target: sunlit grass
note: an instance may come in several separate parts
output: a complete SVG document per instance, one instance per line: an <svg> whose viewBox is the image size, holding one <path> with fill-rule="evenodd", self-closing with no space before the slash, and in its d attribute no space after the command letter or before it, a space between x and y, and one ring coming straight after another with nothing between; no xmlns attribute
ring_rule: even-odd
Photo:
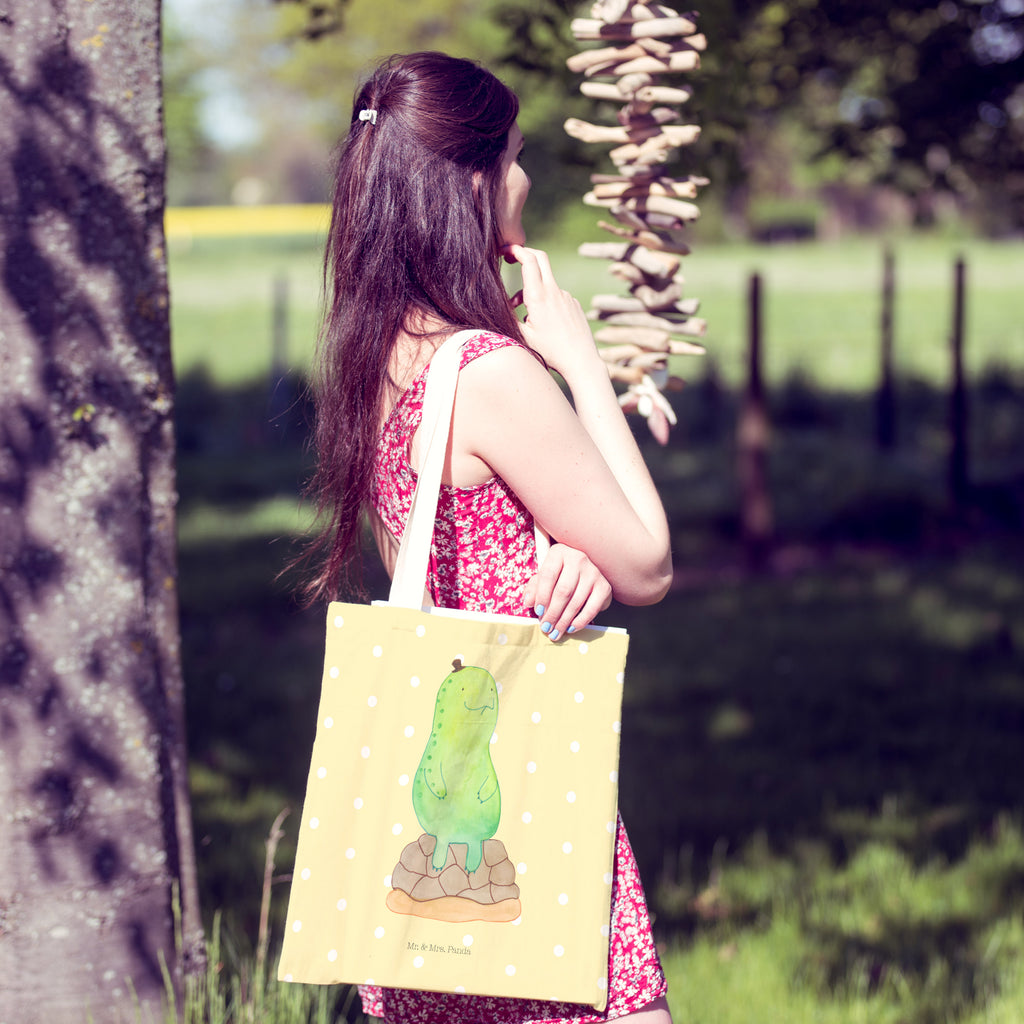
<svg viewBox="0 0 1024 1024"><path fill-rule="evenodd" d="M1024 868L1024 849L1019 828L1005 823L991 841L975 842L962 860L951 864L936 858L917 866L895 845L878 842L865 845L845 867L823 859L781 861L761 848L723 861L713 886L695 896L708 919L689 940L673 940L663 955L675 1019L688 1024L754 1024L781 1021L791 1024L875 1024L879 1022L974 1022L1024 1019L1020 964L1024 946L1024 930L1019 897L1008 906L1007 888L1015 888Z"/></svg>
<svg viewBox="0 0 1024 1024"><path fill-rule="evenodd" d="M305 533L312 523L312 513L293 498L282 496L245 504L241 509L212 503L200 502L191 505L179 519L178 540L181 545L232 540L247 536L263 536L288 538Z"/></svg>

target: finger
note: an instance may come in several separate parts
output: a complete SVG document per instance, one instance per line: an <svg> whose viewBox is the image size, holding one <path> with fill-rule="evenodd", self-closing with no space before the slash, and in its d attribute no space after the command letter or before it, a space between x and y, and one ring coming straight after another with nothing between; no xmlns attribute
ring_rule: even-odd
<svg viewBox="0 0 1024 1024"><path fill-rule="evenodd" d="M523 604L525 609L531 609L536 607L537 576L535 574L527 583L523 591Z"/></svg>
<svg viewBox="0 0 1024 1024"><path fill-rule="evenodd" d="M522 287L521 291L525 301L529 304L530 297L538 293L543 285L543 273L537 255L538 251L517 245L509 247L521 267Z"/></svg>
<svg viewBox="0 0 1024 1024"><path fill-rule="evenodd" d="M551 266L549 257L546 251L519 245L509 245L509 250L522 267L524 290L528 292L537 286L557 287Z"/></svg>
<svg viewBox="0 0 1024 1024"><path fill-rule="evenodd" d="M552 603L552 616L554 623L548 634L549 639L556 641L563 638L570 633L585 627L597 612L593 611L589 616L583 615L592 593L591 589L581 580L566 599L562 605L560 613L555 618L555 609L558 603L557 594Z"/></svg>
<svg viewBox="0 0 1024 1024"><path fill-rule="evenodd" d="M557 640L565 635L578 613L585 603L589 588L581 584L578 574L571 571L561 573L552 593L549 606L544 615L541 628L552 641ZM546 623L551 623L551 628L547 630L543 629Z"/></svg>
<svg viewBox="0 0 1024 1024"><path fill-rule="evenodd" d="M592 590L586 602L577 614L568 628L568 632L573 633L583 630L590 625L600 612L604 611L610 606L612 595L611 588L607 581L602 579L601 583Z"/></svg>
<svg viewBox="0 0 1024 1024"><path fill-rule="evenodd" d="M519 289L509 298L509 302L512 309L515 309L524 304L524 296L523 289Z"/></svg>
<svg viewBox="0 0 1024 1024"><path fill-rule="evenodd" d="M550 611L552 603L552 596L558 576L558 571L551 560L550 552L544 563L531 582L533 587L532 606L534 613L541 621L541 627L547 626L546 633L551 627Z"/></svg>
<svg viewBox="0 0 1024 1024"><path fill-rule="evenodd" d="M543 279L547 282L554 283L554 277L548 253L543 250L536 249L531 250L534 254Z"/></svg>

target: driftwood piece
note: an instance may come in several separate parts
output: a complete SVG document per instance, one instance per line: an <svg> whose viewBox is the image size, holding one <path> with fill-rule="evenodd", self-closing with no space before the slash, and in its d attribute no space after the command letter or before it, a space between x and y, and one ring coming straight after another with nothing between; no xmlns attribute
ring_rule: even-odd
<svg viewBox="0 0 1024 1024"><path fill-rule="evenodd" d="M589 319L613 326L649 327L653 329L670 329L673 335L681 335L685 337L703 337L706 333L707 325L704 319L696 317L687 317L678 321L668 320L664 317L657 317L652 314L634 313L619 313L599 314L591 309L587 314ZM671 345L671 354L703 354L704 350L702 346L673 339ZM638 318L640 323L632 324L628 318ZM649 315L650 320L640 319ZM662 323L665 327L658 327Z"/></svg>
<svg viewBox="0 0 1024 1024"><path fill-rule="evenodd" d="M668 332L649 328L641 328L613 326L602 326L595 334L595 339L610 346L599 351L604 360L629 362L646 353L655 352L662 360L670 354L671 337Z"/></svg>
<svg viewBox="0 0 1024 1024"><path fill-rule="evenodd" d="M575 118L570 118L565 121L564 128L567 134L584 142L601 143L627 143L640 144L647 140L664 140L659 144L669 148L689 144L699 136L699 125L675 125L660 123L658 119L647 115L646 120L626 126L612 126L598 125Z"/></svg>
<svg viewBox="0 0 1024 1024"><path fill-rule="evenodd" d="M679 199L651 194L643 196L622 197L620 203L629 210L639 213L652 213L663 214L673 219L685 222L698 219L700 214L699 208L694 204Z"/></svg>
<svg viewBox="0 0 1024 1024"><path fill-rule="evenodd" d="M631 286L631 290L642 286L651 288L657 291L674 284L680 287L685 283L682 274L672 275L660 275L656 276L645 272L635 265L629 262L622 261L613 263L607 268L610 275L626 282Z"/></svg>
<svg viewBox="0 0 1024 1024"><path fill-rule="evenodd" d="M622 224L637 231L645 231L649 226L646 220L639 215L620 204L608 209L609 213Z"/></svg>
<svg viewBox="0 0 1024 1024"><path fill-rule="evenodd" d="M646 352L630 360L626 365L643 367L648 372L656 369L663 370L667 368L667 354L660 352Z"/></svg>
<svg viewBox="0 0 1024 1024"><path fill-rule="evenodd" d="M628 93L633 92L650 85L655 81L654 77L650 73L642 72L636 72L619 76L616 84L618 88Z"/></svg>
<svg viewBox="0 0 1024 1024"><path fill-rule="evenodd" d="M682 311L677 308L683 301L683 287L681 281L670 280L664 284L652 284L646 280L631 287L631 295L640 301L647 310L655 313L664 310Z"/></svg>
<svg viewBox="0 0 1024 1024"><path fill-rule="evenodd" d="M583 51L568 58L565 63L569 70L575 73L584 73L593 67L612 64L635 57L642 56L646 53L638 44L621 47L615 46Z"/></svg>
<svg viewBox="0 0 1024 1024"><path fill-rule="evenodd" d="M616 262L609 266L608 271L611 275L625 281L631 285L640 285L650 280L644 272L634 265L627 262Z"/></svg>
<svg viewBox="0 0 1024 1024"><path fill-rule="evenodd" d="M619 124L629 128L635 126L663 126L677 120L680 116L680 112L677 108L665 106L652 107L642 111L637 110L631 105L627 105L619 115Z"/></svg>
<svg viewBox="0 0 1024 1024"><path fill-rule="evenodd" d="M631 293L634 297L641 301L646 309L652 312L658 312L662 310L675 310L681 312L689 312L683 307L697 300L682 300L683 293L682 282L673 281L663 287L656 287L648 283L642 283L632 288Z"/></svg>
<svg viewBox="0 0 1024 1024"><path fill-rule="evenodd" d="M580 86L581 93L590 98L610 101L652 103L684 103L692 97L692 90L684 88L674 88L650 85L636 86L627 91L622 88L623 78L615 82L609 83L605 82L585 81ZM584 51L588 53L597 51Z"/></svg>
<svg viewBox="0 0 1024 1024"><path fill-rule="evenodd" d="M671 54L691 49L700 49L691 45L689 40L676 40L670 41L664 38L650 37L644 37L635 41L644 53L660 57L665 57Z"/></svg>
<svg viewBox="0 0 1024 1024"><path fill-rule="evenodd" d="M646 315L650 319L634 326L649 326L667 329L675 328L674 322L651 314L652 307L634 294L629 296L606 294L600 294L593 297L591 304L600 316L604 314L615 314L636 313ZM696 299L683 300L679 298L667 298L653 313L671 312L692 316L700 304Z"/></svg>
<svg viewBox="0 0 1024 1024"><path fill-rule="evenodd" d="M639 143L630 142L611 151L611 159L618 165L629 163L640 163L651 165L663 163L672 149L692 143L699 137L700 127L694 125L662 126L661 131Z"/></svg>
<svg viewBox="0 0 1024 1024"><path fill-rule="evenodd" d="M609 259L618 262L627 262L633 264L645 273L657 277L666 277L674 275L680 266L680 260L676 256L621 242L598 242L580 244L578 251L580 255L589 258Z"/></svg>
<svg viewBox="0 0 1024 1024"><path fill-rule="evenodd" d="M644 368L620 363L608 363L607 367L609 375L612 380L628 384L640 384L645 374Z"/></svg>
<svg viewBox="0 0 1024 1024"><path fill-rule="evenodd" d="M637 73L657 74L666 72L695 70L700 64L699 55L696 50L682 50L663 58L654 56L650 54L620 63L609 69L603 73L618 76L625 76Z"/></svg>
<svg viewBox="0 0 1024 1024"><path fill-rule="evenodd" d="M622 223L640 230L647 230L652 229L666 231L677 231L685 228L688 221L672 215L651 212L648 210L638 209L634 204L620 203L610 207L605 207L609 213Z"/></svg>
<svg viewBox="0 0 1024 1024"><path fill-rule="evenodd" d="M630 359L645 351L635 344L627 343L620 344L605 345L597 350L599 355L605 362L628 364ZM602 341L598 339L595 333L595 340Z"/></svg>
<svg viewBox="0 0 1024 1024"><path fill-rule="evenodd" d="M622 173L616 174L595 173L590 176L590 180L594 185L624 183L633 188L649 185L660 185L666 190L664 194L674 194L684 196L682 189L692 190L708 184L708 178L692 175L681 177L668 177L657 170L653 170L643 175L628 176Z"/></svg>
<svg viewBox="0 0 1024 1024"><path fill-rule="evenodd" d="M621 21L611 24L598 19L574 19L569 26L576 40L631 39L650 37L683 37L695 35L698 30L695 22L683 17L667 17L646 19L635 21Z"/></svg>
<svg viewBox="0 0 1024 1024"><path fill-rule="evenodd" d="M634 178L608 182L595 182L593 190L584 196L584 202L590 205L612 205L619 199L641 198L648 196L662 196L672 198L697 198L698 182L691 180L638 180ZM589 197L593 197L593 202L589 202Z"/></svg>
<svg viewBox="0 0 1024 1024"><path fill-rule="evenodd" d="M626 311L601 313L591 309L587 315L589 320L598 320L603 324L609 324L619 326L644 327L675 332L680 322L661 315L656 315L643 311Z"/></svg>
<svg viewBox="0 0 1024 1024"><path fill-rule="evenodd" d="M568 68L577 73L584 73L590 76L603 73L606 69L629 60L649 55L660 57L666 57L673 53L689 49L681 44L655 39L647 39L630 44L583 51L568 58L566 62Z"/></svg>
<svg viewBox="0 0 1024 1024"><path fill-rule="evenodd" d="M599 227L628 241L633 244L660 251L688 255L691 250L687 244L662 232L650 231L632 231L604 221L598 221Z"/></svg>

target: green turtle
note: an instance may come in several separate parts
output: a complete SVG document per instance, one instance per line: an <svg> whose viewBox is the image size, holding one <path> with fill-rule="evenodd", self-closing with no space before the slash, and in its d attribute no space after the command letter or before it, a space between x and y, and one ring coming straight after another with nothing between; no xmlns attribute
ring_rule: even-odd
<svg viewBox="0 0 1024 1024"><path fill-rule="evenodd" d="M482 843L496 833L500 817L500 793L497 776L490 755L490 741L497 722L498 704L497 686L491 674L483 668L464 665L456 658L452 671L443 681L436 696L432 729L413 781L412 796L415 813L424 831L437 839L432 858L433 870L440 871L445 865L449 844L465 844L467 849L466 871L472 873L482 861Z"/></svg>

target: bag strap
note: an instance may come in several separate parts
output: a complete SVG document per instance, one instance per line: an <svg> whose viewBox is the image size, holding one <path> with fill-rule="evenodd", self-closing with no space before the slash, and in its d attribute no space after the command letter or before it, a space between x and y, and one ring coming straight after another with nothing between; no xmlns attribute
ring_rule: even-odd
<svg viewBox="0 0 1024 1024"><path fill-rule="evenodd" d="M478 328L452 334L433 353L427 370L420 427L421 464L408 518L398 551L388 603L395 606L419 609L424 606L431 545L463 348L467 341L481 332ZM535 523L538 565L550 547L548 538Z"/></svg>

